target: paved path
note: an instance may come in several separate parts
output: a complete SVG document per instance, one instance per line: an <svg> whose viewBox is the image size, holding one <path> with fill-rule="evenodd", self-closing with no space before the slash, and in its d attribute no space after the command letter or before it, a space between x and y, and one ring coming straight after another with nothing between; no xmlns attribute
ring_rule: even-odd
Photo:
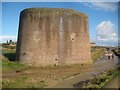
<svg viewBox="0 0 120 90"><path fill-rule="evenodd" d="M108 70L115 67L117 65L118 61L118 57L116 56L114 56L114 60L108 60L106 56L102 56L104 57L98 60L93 64L92 64L88 67L87 71L80 73L79 75L73 76L64 80L61 80L61 81L57 83L52 86L49 87L54 88L74 88L74 84L75 84L83 80L85 80L93 78L97 75L100 74L100 73L106 71L104 70Z"/></svg>

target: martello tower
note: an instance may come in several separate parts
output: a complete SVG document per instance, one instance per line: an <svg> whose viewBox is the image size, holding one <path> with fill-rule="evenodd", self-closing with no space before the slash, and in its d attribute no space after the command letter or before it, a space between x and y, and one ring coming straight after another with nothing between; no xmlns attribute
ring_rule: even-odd
<svg viewBox="0 0 120 90"><path fill-rule="evenodd" d="M18 35L17 52L17 56L16 60L18 60L22 63L35 66L44 66L55 65L74 64L78 64L87 63L91 62L90 45L89 35L88 26L88 19L87 15L84 14L73 10L68 9L54 8L30 8L22 11L20 15L19 31Z"/></svg>

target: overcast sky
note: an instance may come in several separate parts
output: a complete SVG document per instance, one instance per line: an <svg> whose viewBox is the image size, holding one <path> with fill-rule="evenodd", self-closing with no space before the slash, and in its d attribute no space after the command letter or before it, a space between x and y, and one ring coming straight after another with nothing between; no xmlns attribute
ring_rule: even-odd
<svg viewBox="0 0 120 90"><path fill-rule="evenodd" d="M88 15L89 19L89 24L90 40L91 42L95 42L99 45L118 45L118 3L116 2L2 2L2 34L0 37L0 42L7 42L5 41L9 39L16 40L17 40L18 31L19 19L19 15L22 10L26 8L37 7L44 7L61 8L67 8L76 10L80 12L86 13ZM109 0L111 1L113 0ZM115 0L117 1L119 0Z"/></svg>

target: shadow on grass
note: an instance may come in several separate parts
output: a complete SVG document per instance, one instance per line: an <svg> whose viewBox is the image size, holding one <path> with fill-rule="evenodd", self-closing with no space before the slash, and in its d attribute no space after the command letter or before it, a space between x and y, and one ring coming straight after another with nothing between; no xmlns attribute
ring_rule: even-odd
<svg viewBox="0 0 120 90"><path fill-rule="evenodd" d="M16 53L4 53L3 55L7 58L8 58L9 61L15 61L16 55Z"/></svg>

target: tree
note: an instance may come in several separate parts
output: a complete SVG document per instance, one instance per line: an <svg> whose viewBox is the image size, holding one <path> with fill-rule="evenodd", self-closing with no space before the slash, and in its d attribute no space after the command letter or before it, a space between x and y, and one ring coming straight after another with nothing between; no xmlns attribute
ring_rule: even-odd
<svg viewBox="0 0 120 90"><path fill-rule="evenodd" d="M11 40L9 40L9 44L12 44L14 42Z"/></svg>

